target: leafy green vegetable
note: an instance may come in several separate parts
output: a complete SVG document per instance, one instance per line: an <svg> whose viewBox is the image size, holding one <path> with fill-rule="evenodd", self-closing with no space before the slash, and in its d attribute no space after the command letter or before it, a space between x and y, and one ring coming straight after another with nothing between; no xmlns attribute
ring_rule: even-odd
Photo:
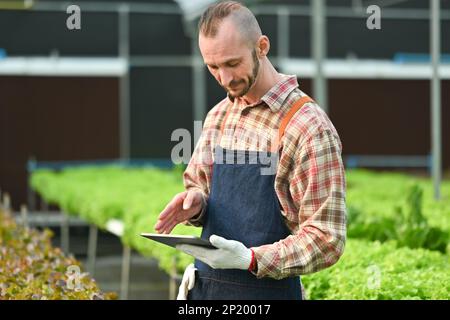
<svg viewBox="0 0 450 320"><path fill-rule="evenodd" d="M320 272L302 277L311 298L316 299L448 299L450 290L448 261L450 222L450 181L444 181L442 190L443 200L437 202L432 199L433 188L430 180L415 178L403 174L370 172L363 170L347 171L348 241L344 255L336 265ZM68 169L61 172L37 171L32 175L31 185L48 202L59 206L68 213L78 215L102 228L110 218L122 219L125 227L122 241L144 255L157 258L162 269L170 274L175 261L177 272L181 273L192 258L172 248L140 237L140 232L152 232L159 214L176 193L183 191L181 166L175 170L147 169L124 169L119 167ZM173 233L199 235L202 230L179 224Z"/></svg>
<svg viewBox="0 0 450 320"><path fill-rule="evenodd" d="M52 234L49 229L42 232L17 225L8 214L0 210L0 300L19 299L37 300L58 299L117 299L116 293L102 293L93 279L86 273L81 272L82 268L80 263L72 257L65 256L59 248L53 248L50 241Z"/></svg>
<svg viewBox="0 0 450 320"><path fill-rule="evenodd" d="M309 275L302 276L302 281L305 286L309 299L376 299L380 300L391 299L443 299L448 300L450 296L450 289L449 256L433 251L422 249L398 248L396 242L392 241L383 243L349 239L344 253L340 260L333 266L320 272Z"/></svg>
<svg viewBox="0 0 450 320"><path fill-rule="evenodd" d="M355 238L360 238L383 241L392 240L396 240L399 246L407 246L411 248L425 248L445 252L450 238L448 230L430 226L428 220L423 213L423 188L417 183L405 187L405 195L396 201L390 209L394 214L390 216L382 214L376 211L376 205L370 206L368 201L365 204L367 212L351 203L348 210L348 218L349 222L348 235ZM375 212L371 215L367 214L371 209ZM440 212L445 215L445 211Z"/></svg>

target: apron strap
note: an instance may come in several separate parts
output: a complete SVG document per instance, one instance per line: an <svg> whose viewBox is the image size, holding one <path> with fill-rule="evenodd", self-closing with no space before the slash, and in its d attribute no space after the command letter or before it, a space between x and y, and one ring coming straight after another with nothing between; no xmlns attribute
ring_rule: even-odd
<svg viewBox="0 0 450 320"><path fill-rule="evenodd" d="M310 102L314 102L314 100L308 96L303 96L294 103L293 105L282 120L279 129L277 142L276 143L271 149L272 152L277 152L279 147L281 143L281 139L283 138L285 130L289 122L298 110L299 111L304 105L305 104Z"/></svg>

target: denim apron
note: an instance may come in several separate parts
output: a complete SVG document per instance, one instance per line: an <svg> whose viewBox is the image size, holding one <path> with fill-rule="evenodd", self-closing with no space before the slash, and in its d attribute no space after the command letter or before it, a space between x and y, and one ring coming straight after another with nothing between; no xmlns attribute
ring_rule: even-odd
<svg viewBox="0 0 450 320"><path fill-rule="evenodd" d="M279 129L278 142L271 152L263 152L240 150L228 150L220 147L220 139L215 149L211 188L203 225L202 238L207 239L213 234L218 235L227 239L240 241L248 248L273 243L285 238L291 234L282 217L280 204L274 186L276 169L270 174L260 174L271 165L267 160L277 156L279 142L290 119L304 104L313 100L307 96L299 99L291 108L284 118ZM259 279L253 274L247 270L229 269L214 269L197 259L194 264L197 269L194 288L188 292L188 300L222 299L233 300L243 299L252 300L260 299L273 300L277 299L288 300L302 300L301 289L299 277L290 277L279 280L267 277ZM221 132L223 132L224 125L231 108L230 107L221 125Z"/></svg>

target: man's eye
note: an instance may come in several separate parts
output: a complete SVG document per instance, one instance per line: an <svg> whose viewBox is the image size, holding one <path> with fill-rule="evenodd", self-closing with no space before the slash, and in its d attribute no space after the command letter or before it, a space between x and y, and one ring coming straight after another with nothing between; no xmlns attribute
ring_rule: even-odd
<svg viewBox="0 0 450 320"><path fill-rule="evenodd" d="M239 65L239 62L235 62L227 64L230 66L228 67L235 67Z"/></svg>

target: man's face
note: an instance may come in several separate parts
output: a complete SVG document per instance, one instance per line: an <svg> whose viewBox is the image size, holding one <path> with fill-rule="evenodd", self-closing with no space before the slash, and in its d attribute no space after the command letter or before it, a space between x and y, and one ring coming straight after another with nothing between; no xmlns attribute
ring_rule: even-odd
<svg viewBox="0 0 450 320"><path fill-rule="evenodd" d="M199 36L199 45L204 61L212 75L215 77L218 82L228 93L233 98L244 96L251 88L255 82L259 69L259 62L255 48L250 48L249 43L243 40L231 23L224 21L219 28L219 32L214 38Z"/></svg>

